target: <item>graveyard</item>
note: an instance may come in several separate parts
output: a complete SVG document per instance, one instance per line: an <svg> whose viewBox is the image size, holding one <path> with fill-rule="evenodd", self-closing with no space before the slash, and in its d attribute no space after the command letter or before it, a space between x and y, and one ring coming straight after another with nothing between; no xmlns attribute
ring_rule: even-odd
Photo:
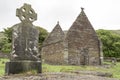
<svg viewBox="0 0 120 80"><path fill-rule="evenodd" d="M92 79L99 80L119 80L120 78L120 62L115 58L111 57L108 61L103 59L105 59L104 56L102 49L102 42L98 36L92 25L89 20L85 12L84 13L84 8L81 8L81 12L73 23L71 27L65 33L62 29L58 21L56 25L54 28L45 39L40 47L38 42L39 40L39 31L33 23L33 22L37 20L37 14L34 10L30 4L25 4L21 7L16 9L16 15L19 19L21 22L16 24L12 26L12 42L11 46L12 48L10 54L11 55L3 55L3 57L0 57L0 80L94 80Z"/></svg>
<svg viewBox="0 0 120 80"><path fill-rule="evenodd" d="M102 67L88 66L68 66L62 65L64 66L60 65L62 66L58 65L51 65L43 63L42 66L42 70L43 68L42 72L43 74L48 73L57 73L55 75L58 73L70 73L79 74L80 76L80 73L76 71L80 71L87 72L85 71L90 72L88 71L97 72L112 73L113 73L113 76L112 77L110 76L107 77L114 78L118 78L119 80L120 76L119 73L120 75L119 69L120 63L118 62L117 64L112 66L108 68L109 67ZM5 66L5 62L10 61L7 59L1 59L0 64L0 75L1 77L4 76L5 70L4 72ZM19 76L29 76L34 75L32 76L37 75L37 73L33 71L29 72L28 72L17 74ZM108 64L108 62L103 64L107 64L111 65L113 64L109 62ZM82 75L85 75L85 73L82 73ZM3 62L4 60L4 64Z"/></svg>

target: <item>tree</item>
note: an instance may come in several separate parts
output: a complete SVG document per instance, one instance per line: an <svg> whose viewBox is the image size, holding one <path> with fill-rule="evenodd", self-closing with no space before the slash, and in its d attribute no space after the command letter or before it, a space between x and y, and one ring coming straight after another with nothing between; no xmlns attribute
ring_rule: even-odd
<svg viewBox="0 0 120 80"><path fill-rule="evenodd" d="M120 35L114 33L108 30L105 30L101 29L96 31L103 44L103 52L105 57L120 57L120 48L119 50L120 46Z"/></svg>
<svg viewBox="0 0 120 80"><path fill-rule="evenodd" d="M48 31L45 29L41 27L37 26L36 26L40 33L39 34L39 45L41 46L43 42L47 36L48 35Z"/></svg>
<svg viewBox="0 0 120 80"><path fill-rule="evenodd" d="M4 29L4 31L2 32L5 37L6 38L2 38L0 41L0 48L1 46L0 50L4 53L10 53L12 49L11 46L12 48L12 43L11 45L12 39L12 27L7 27L9 28Z"/></svg>
<svg viewBox="0 0 120 80"><path fill-rule="evenodd" d="M4 34L8 40L8 43L11 43L12 41L12 29L13 31L12 27L9 27L5 29L4 30L3 32Z"/></svg>

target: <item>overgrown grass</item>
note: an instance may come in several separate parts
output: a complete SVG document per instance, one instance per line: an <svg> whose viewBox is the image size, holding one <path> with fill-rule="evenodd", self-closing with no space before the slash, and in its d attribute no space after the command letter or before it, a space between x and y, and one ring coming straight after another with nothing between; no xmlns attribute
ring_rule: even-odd
<svg viewBox="0 0 120 80"><path fill-rule="evenodd" d="M93 66L73 66L63 65L65 66L61 65L50 65L43 63L42 68L43 73L46 72L67 72L78 71L82 71L80 70L85 71L93 71L102 72L106 72L113 73L113 77L115 78L119 78L120 80L120 62L117 63L117 64L111 67L106 68L98 66L97 67ZM10 61L7 59L0 59L0 76L3 76L5 72L4 73L5 69L5 62ZM109 65L111 65L110 61L108 64L108 62L104 62L104 64ZM27 74L31 74L31 72L26 72L28 73L24 73ZM36 74L35 71L32 71L33 74Z"/></svg>
<svg viewBox="0 0 120 80"><path fill-rule="evenodd" d="M5 72L5 63L10 60L6 59L0 58L0 76L3 76Z"/></svg>
<svg viewBox="0 0 120 80"><path fill-rule="evenodd" d="M58 65L53 65L43 64L42 69L43 67L43 72L68 72L82 70L88 70L92 71L99 70L99 68L98 67L88 66L70 66L68 65L64 66Z"/></svg>
<svg viewBox="0 0 120 80"><path fill-rule="evenodd" d="M117 63L116 65L109 69L108 68L109 72L113 73L113 77L118 78L120 79L120 63Z"/></svg>
<svg viewBox="0 0 120 80"><path fill-rule="evenodd" d="M65 72L78 71L94 71L101 72L112 73L113 74L113 78L119 78L120 80L120 62L116 63L116 65L112 65L113 64L109 62L104 62L104 64L109 65L110 65L112 66L107 67L95 66L66 66L56 65L52 65L44 64L42 65L43 73L46 72Z"/></svg>

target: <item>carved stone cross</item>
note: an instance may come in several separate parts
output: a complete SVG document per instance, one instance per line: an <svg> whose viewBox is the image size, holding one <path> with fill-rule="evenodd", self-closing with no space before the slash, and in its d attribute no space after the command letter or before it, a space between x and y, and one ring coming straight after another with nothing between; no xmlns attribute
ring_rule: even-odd
<svg viewBox="0 0 120 80"><path fill-rule="evenodd" d="M15 74L27 71L36 70L37 70L38 73L41 73L41 60L39 56L40 56L39 50L38 48L38 44L39 32L36 28L32 23L33 21L37 20L37 15L33 9L32 10L31 5L27 4L24 4L22 7L16 10L16 16L18 16L21 21L21 23L17 24L12 27L13 28L12 37L12 49L10 62L7 62L6 64L5 73L9 75L10 74Z"/></svg>
<svg viewBox="0 0 120 80"><path fill-rule="evenodd" d="M24 22L32 22L36 20L37 20L37 15L33 9L32 10L31 5L27 4L23 4L25 5L21 7L21 8L16 10L16 16L18 16L21 21Z"/></svg>

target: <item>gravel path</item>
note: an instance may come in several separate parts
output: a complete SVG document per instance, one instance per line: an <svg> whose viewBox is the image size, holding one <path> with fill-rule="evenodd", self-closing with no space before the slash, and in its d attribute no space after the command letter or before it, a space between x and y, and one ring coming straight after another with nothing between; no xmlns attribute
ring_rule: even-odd
<svg viewBox="0 0 120 80"><path fill-rule="evenodd" d="M105 77L102 77L90 75L80 75L72 73L42 73L44 74L32 75L20 75L6 76L0 78L0 80L120 80L118 79L109 78Z"/></svg>

